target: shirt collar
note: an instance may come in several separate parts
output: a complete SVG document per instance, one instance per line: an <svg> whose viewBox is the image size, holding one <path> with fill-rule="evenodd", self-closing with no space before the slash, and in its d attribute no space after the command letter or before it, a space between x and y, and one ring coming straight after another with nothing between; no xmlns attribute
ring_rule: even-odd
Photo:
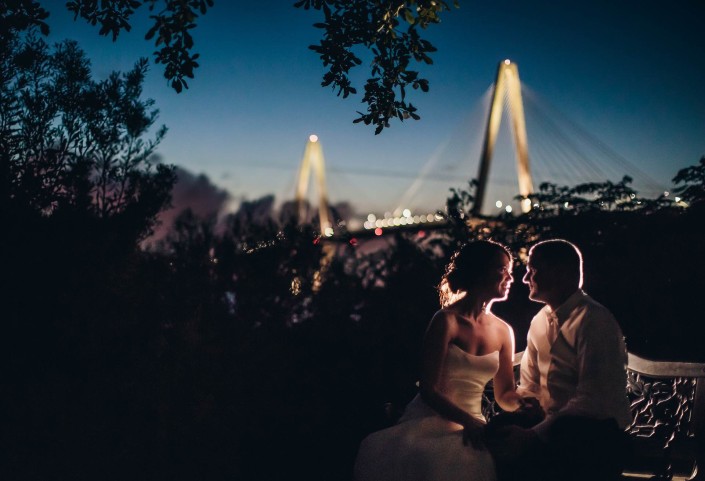
<svg viewBox="0 0 705 481"><path fill-rule="evenodd" d="M587 294L581 289L577 289L567 300L554 311L547 304L547 311L549 319L554 316L557 321L559 326L562 326L574 309Z"/></svg>

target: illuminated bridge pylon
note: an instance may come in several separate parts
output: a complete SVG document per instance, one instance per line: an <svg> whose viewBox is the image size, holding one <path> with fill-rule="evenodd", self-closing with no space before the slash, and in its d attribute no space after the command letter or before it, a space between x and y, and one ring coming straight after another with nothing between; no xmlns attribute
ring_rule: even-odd
<svg viewBox="0 0 705 481"><path fill-rule="evenodd" d="M522 212L528 212L531 207L531 201L526 197L533 192L533 187L529 164L527 137L520 82L517 65L508 60L505 60L499 64L485 134L478 176L478 184L472 212L475 216L480 215L483 206L490 165L502 117L502 110L505 98L507 99L515 147L519 190L520 195L524 198L521 203Z"/></svg>
<svg viewBox="0 0 705 481"><path fill-rule="evenodd" d="M325 176L325 163L321 145L316 135L311 135L306 145L298 174L296 194L295 199L297 207L298 222L305 222L307 218L307 207L305 201L312 169L316 180L316 185L319 197L319 212L320 230L321 234L329 237L333 235L333 229L330 221L329 210Z"/></svg>

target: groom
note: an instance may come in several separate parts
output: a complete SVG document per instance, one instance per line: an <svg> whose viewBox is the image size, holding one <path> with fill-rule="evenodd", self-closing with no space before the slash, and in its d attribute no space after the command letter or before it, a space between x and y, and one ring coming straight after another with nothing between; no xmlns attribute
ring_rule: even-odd
<svg viewBox="0 0 705 481"><path fill-rule="evenodd" d="M610 312L582 291L582 256L577 247L566 240L550 240L535 245L531 250L524 282L530 289L529 299L546 304L533 319L528 333L527 346L522 359L518 392L527 398L526 407L539 403L546 415L545 419L531 429L509 426L501 429L487 442L495 458L500 481L536 479L547 480L605 480L619 479L622 459L625 455L625 436L623 430L631 420L626 391L626 349L621 329Z"/></svg>

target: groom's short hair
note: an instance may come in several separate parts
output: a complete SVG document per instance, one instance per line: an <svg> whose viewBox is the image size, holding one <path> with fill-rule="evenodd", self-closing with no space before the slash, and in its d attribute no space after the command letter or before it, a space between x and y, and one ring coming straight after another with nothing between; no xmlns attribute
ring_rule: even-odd
<svg viewBox="0 0 705 481"><path fill-rule="evenodd" d="M583 279L583 261L581 251L572 243L563 239L552 239L537 243L530 249L530 256L544 265L549 267L555 272L560 272L568 277L577 281L578 287L582 287Z"/></svg>

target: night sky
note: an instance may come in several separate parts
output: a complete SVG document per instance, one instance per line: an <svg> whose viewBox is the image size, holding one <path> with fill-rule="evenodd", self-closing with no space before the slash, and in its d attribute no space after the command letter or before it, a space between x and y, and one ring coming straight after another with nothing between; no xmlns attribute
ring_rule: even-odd
<svg viewBox="0 0 705 481"><path fill-rule="evenodd" d="M679 168L695 164L705 152L705 61L702 25L705 18L705 3L699 0L670 2L632 1L549 2L460 2L460 9L444 13L442 24L428 28L427 37L437 48L432 66L418 66L430 83L430 93L414 92L410 100L418 107L422 120L396 123L376 137L372 127L352 123L362 95L344 100L320 85L323 67L308 46L317 42L321 32L311 26L322 18L319 12L293 9L293 1L235 2L216 0L216 6L199 20L194 34L201 65L188 91L178 95L168 87L160 65L152 66L144 91L161 111L159 122L170 129L158 152L162 160L205 175L230 194L236 207L238 201L273 193L279 201L293 197L295 176L309 134L316 133L321 140L328 168L328 185L332 202L349 200L360 212L394 210L425 166L427 176L404 207L429 211L441 207L449 188L461 186L476 173L488 94L499 61L508 58L517 63L527 94L576 123L654 180L647 187L643 180L610 160L595 159L612 181L631 173L644 195L670 187L670 180ZM148 27L145 7L130 33L113 42L82 21L75 24L62 3L50 6L51 42L73 37L87 52L99 79L112 70L128 70L139 56L151 57L154 47L142 39ZM491 176L495 186L487 200L508 199L516 189L507 132L503 148L499 146ZM550 145L553 135L539 130L527 107L530 152L539 172L542 160L561 157ZM594 180L568 170L566 183ZM355 77L359 93L368 72L358 68Z"/></svg>

